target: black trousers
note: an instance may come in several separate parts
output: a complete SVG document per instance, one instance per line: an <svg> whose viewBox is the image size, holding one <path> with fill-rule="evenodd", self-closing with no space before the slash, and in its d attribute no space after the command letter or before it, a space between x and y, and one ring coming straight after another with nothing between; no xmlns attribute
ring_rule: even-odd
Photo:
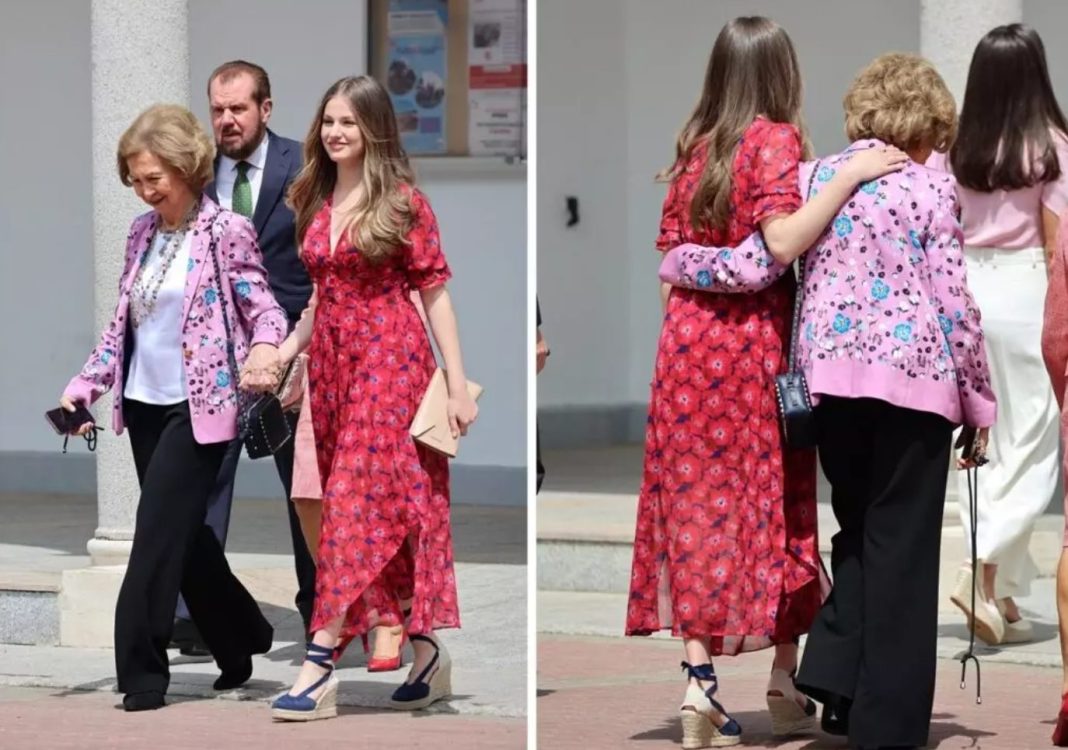
<svg viewBox="0 0 1068 750"><path fill-rule="evenodd" d="M180 590L220 670L237 670L260 644L269 643L274 632L249 593L231 572L220 543L204 522L206 506L228 444L200 444L195 441L187 402L169 406L149 405L127 399L122 403L141 489L131 554L117 602L115 624L116 663L119 692L167 691L170 676L166 649L172 633L175 602Z"/></svg>
<svg viewBox="0 0 1068 750"><path fill-rule="evenodd" d="M941 525L951 446L952 424L937 415L896 407L878 400L823 398L816 410L820 438L819 453L824 472L832 487L832 507L841 529L832 540L833 589L811 628L797 679L798 688L823 703L840 697L851 700L849 739L851 746L924 746L927 742L933 703L936 664L937 604Z"/></svg>
<svg viewBox="0 0 1068 750"><path fill-rule="evenodd" d="M278 475L284 487L298 588L295 603L304 623L305 632L309 630L314 602L316 567L307 547L293 503L289 500L291 495L294 455L294 440L290 440L273 455ZM206 522L214 533L221 546L225 548L231 514L236 473L242 449L241 441L235 440L228 445L207 507ZM175 616L185 619L192 619L184 600L179 598ZM295 435L298 414L289 414L290 425Z"/></svg>

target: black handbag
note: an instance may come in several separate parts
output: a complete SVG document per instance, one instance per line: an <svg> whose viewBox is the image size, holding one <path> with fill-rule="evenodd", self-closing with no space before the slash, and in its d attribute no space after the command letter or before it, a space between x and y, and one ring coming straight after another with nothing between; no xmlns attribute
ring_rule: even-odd
<svg viewBox="0 0 1068 750"><path fill-rule="evenodd" d="M229 321L226 288L222 283L221 264L218 254L214 218L211 227L211 239L210 248L215 268L215 278L218 290L226 337L228 364L237 397L238 415L238 437L243 443L250 460L272 455L293 438L292 427L284 412L281 402L275 393L263 393L251 399L242 395L238 385L240 371L236 361L234 342Z"/></svg>
<svg viewBox="0 0 1068 750"><path fill-rule="evenodd" d="M804 294L804 272L805 254L798 259L797 281L789 347L787 372L776 376L775 387L784 441L789 448L814 448L818 440L815 417L806 380L803 372L797 368L797 355L800 317ZM806 196L806 203L810 197L814 178L820 167L818 160L811 173Z"/></svg>

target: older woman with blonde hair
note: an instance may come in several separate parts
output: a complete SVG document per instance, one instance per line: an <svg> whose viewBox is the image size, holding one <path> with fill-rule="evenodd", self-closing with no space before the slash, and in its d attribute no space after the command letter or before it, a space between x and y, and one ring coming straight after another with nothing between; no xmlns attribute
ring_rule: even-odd
<svg viewBox="0 0 1068 750"><path fill-rule="evenodd" d="M889 143L907 152L911 161L900 171L860 185L813 247L801 257L800 307L794 337L797 367L804 373L814 405L820 461L832 488L832 507L840 528L831 546L834 587L811 628L796 683L799 689L825 704L823 729L848 736L852 747L923 747L927 742L934 694L940 533L953 428L961 424L977 428L980 450L996 415L978 309L968 289L954 177L925 167L932 150L947 150L956 134L955 101L931 64L916 55L889 54L879 57L859 74L845 97L846 133L852 143L844 152L802 165L799 178L803 196L810 200L858 152ZM661 266L661 279L677 285L745 293L767 285L786 272L755 235L726 255L718 248L684 245L674 248Z"/></svg>
<svg viewBox="0 0 1068 750"><path fill-rule="evenodd" d="M201 195L213 172L214 145L188 110L174 105L156 105L141 113L120 139L117 151L118 177L153 209L134 219L128 236L115 313L80 373L70 381L59 402L68 412L91 404L109 389L116 389L112 419L117 434L129 427L133 457L141 489L130 558L116 605L115 645L118 685L126 711L161 708L170 679L167 655L176 598L181 591L222 673L214 688L227 689L243 684L252 673L251 656L270 649L274 632L251 596L229 569L222 548L203 518L227 445L237 434L239 376L254 390L273 386L280 368L277 349L287 330L286 316L271 294L251 223ZM229 353L245 365L241 373L232 372Z"/></svg>

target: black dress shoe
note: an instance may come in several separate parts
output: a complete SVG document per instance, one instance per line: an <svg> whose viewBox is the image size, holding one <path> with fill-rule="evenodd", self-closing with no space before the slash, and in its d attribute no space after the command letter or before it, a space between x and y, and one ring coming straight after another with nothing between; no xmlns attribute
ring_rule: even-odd
<svg viewBox="0 0 1068 750"><path fill-rule="evenodd" d="M849 714L852 701L845 698L837 697L828 700L824 705L821 717L821 728L825 733L836 736L849 736Z"/></svg>
<svg viewBox="0 0 1068 750"><path fill-rule="evenodd" d="M207 659L211 659L212 653L204 643L194 643L190 642L184 644L179 647L179 651L182 656Z"/></svg>
<svg viewBox="0 0 1068 750"><path fill-rule="evenodd" d="M144 692L130 693L125 695L123 699L123 704L124 710L129 712L159 709L165 705L163 692L157 691L146 691Z"/></svg>
<svg viewBox="0 0 1068 750"><path fill-rule="evenodd" d="M188 641L194 638L199 638L199 633L195 625L191 620L179 617L175 617L173 621L171 638L168 647L175 649L180 647L181 643Z"/></svg>
<svg viewBox="0 0 1068 750"><path fill-rule="evenodd" d="M189 657L211 657L211 653L194 622L183 618L175 617L171 640L168 647L178 649L181 655Z"/></svg>
<svg viewBox="0 0 1068 750"><path fill-rule="evenodd" d="M253 672L252 655L268 653L273 645L273 629L268 627L252 646L251 654L242 661L238 667L223 671L213 684L215 690L228 690L238 687L248 681Z"/></svg>
<svg viewBox="0 0 1068 750"><path fill-rule="evenodd" d="M248 657L238 668L227 671L223 671L213 684L214 689L220 691L233 689L245 683L251 677L253 670L252 657Z"/></svg>

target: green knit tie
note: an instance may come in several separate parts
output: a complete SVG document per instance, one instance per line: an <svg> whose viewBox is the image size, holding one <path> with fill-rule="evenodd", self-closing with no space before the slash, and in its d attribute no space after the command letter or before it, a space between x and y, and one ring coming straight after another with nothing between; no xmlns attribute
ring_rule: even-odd
<svg viewBox="0 0 1068 750"><path fill-rule="evenodd" d="M253 210L252 201L252 193L250 181L248 177L248 171L251 165L245 161L240 161L236 167L238 174L237 178L234 184L232 198L232 208L233 212L244 216L248 218L252 217Z"/></svg>

